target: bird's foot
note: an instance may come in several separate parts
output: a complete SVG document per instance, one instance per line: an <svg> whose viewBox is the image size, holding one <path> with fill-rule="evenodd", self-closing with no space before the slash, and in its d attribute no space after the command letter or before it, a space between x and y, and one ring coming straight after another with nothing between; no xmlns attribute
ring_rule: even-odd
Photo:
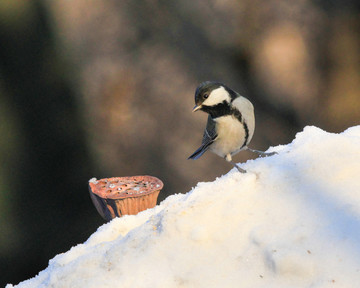
<svg viewBox="0 0 360 288"><path fill-rule="evenodd" d="M247 171L241 168L235 163L231 161L229 162L231 163L235 166L233 167L236 167L239 172L242 173L247 173Z"/></svg>
<svg viewBox="0 0 360 288"><path fill-rule="evenodd" d="M247 171L241 168L237 165L235 165L235 166L240 173L247 173Z"/></svg>
<svg viewBox="0 0 360 288"><path fill-rule="evenodd" d="M279 153L275 152L265 152L248 148L249 151L256 153L261 156L263 157L270 156L277 154Z"/></svg>

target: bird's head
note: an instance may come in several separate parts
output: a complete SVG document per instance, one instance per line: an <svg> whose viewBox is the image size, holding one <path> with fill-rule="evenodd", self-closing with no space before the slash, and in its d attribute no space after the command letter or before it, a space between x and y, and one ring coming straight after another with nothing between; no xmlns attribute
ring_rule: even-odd
<svg viewBox="0 0 360 288"><path fill-rule="evenodd" d="M203 112L208 112L218 106L228 106L230 103L232 98L236 97L236 93L223 84L219 82L206 81L200 84L196 90L195 95L195 105L193 109L193 112L200 110L205 111Z"/></svg>

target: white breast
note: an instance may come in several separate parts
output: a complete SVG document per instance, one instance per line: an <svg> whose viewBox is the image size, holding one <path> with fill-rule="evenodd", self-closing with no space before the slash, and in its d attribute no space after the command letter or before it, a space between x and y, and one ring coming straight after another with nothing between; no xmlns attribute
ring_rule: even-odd
<svg viewBox="0 0 360 288"><path fill-rule="evenodd" d="M245 139L245 131L242 124L234 116L228 115L229 116L224 116L216 118L215 120L217 124L216 129L218 136L215 142L210 146L210 150L221 157L225 157L229 153L233 155L240 151L240 149L244 143Z"/></svg>

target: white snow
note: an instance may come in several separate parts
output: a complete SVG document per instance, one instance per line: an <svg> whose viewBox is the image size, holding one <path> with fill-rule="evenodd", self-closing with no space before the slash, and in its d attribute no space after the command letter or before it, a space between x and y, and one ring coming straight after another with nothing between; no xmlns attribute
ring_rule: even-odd
<svg viewBox="0 0 360 288"><path fill-rule="evenodd" d="M35 277L19 284L18 288L43 287L248 287L360 287L360 125L338 134L329 133L315 127L306 127L291 144L275 147L269 150L279 152L273 156L249 161L241 166L249 173L239 173L236 169L210 183L200 183L188 193L170 196L158 206L134 216L124 216L102 226L85 242L50 260L49 266ZM15 287L8 283L7 288Z"/></svg>

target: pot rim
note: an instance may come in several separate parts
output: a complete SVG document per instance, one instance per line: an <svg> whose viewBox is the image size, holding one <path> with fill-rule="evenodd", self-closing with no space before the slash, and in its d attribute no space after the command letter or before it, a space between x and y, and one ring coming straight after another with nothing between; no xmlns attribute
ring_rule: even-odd
<svg viewBox="0 0 360 288"><path fill-rule="evenodd" d="M136 176L114 177L99 179L93 178L89 180L89 190L94 194L104 199L121 199L145 196L161 190L164 184L161 180L153 176L145 175Z"/></svg>

